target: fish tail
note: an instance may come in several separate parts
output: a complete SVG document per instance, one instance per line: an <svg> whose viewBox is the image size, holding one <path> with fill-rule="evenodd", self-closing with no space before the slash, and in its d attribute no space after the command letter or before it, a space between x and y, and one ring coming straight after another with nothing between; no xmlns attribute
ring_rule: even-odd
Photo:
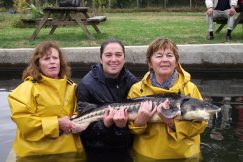
<svg viewBox="0 0 243 162"><path fill-rule="evenodd" d="M97 105L95 104L90 103L86 102L81 102L80 100L77 104L78 110L79 115L77 116L82 116L93 111L93 110L97 109Z"/></svg>

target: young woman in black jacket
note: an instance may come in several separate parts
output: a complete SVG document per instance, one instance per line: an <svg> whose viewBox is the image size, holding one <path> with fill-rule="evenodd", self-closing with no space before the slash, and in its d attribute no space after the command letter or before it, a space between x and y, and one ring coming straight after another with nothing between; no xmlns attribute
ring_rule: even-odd
<svg viewBox="0 0 243 162"><path fill-rule="evenodd" d="M131 87L137 80L135 76L127 69L124 67L125 61L125 51L124 46L121 42L117 40L112 39L108 40L101 45L100 52L100 63L96 65L92 66L91 70L83 77L79 83L76 91L78 102L87 102L99 105L116 102L122 102L126 100L129 91ZM103 121L99 121L91 123L86 130L82 132L80 136L85 149L87 153L88 161L131 161L131 158L129 156L128 151L131 146L132 142L132 137L128 129L127 124L127 120L128 116L127 111L122 110L118 111L111 108L106 111L104 116ZM90 110L81 109L79 106L79 111L82 111L84 113Z"/></svg>

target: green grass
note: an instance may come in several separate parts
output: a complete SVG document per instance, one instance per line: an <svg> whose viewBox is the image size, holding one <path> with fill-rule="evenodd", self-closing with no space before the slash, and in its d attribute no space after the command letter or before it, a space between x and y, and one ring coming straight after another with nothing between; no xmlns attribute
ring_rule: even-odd
<svg viewBox="0 0 243 162"><path fill-rule="evenodd" d="M166 37L174 41L178 44L201 44L224 43L225 41L224 37L226 32L226 27L218 34L215 35L215 40L212 41L206 40L207 28L204 12L136 12L132 13L104 13L107 17L107 21L102 23L98 26L102 33L103 34L97 34L91 26L87 27L95 38L93 41L88 39L80 27L63 27L57 28L55 33L50 36L48 34L51 28L46 28L42 29L34 41L30 41L29 38L32 34L35 28L19 28L15 27L20 17L19 15L0 14L0 48L21 48L33 47L40 42L46 40L53 40L58 42L61 47L77 47L98 46L105 40L112 37L119 39L126 45L146 45L156 38L161 37ZM243 25L238 25L232 34L233 40L229 43L243 43ZM215 23L215 29L219 26Z"/></svg>

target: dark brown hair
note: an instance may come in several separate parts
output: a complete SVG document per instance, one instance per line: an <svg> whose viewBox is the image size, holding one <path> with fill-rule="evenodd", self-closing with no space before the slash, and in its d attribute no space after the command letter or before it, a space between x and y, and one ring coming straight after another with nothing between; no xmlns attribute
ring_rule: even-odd
<svg viewBox="0 0 243 162"><path fill-rule="evenodd" d="M122 48L124 54L125 56L125 50L124 46L121 41L117 40L113 38L111 39L109 39L102 43L100 49L100 58L102 58L102 53L103 55L104 50L108 44L115 43L119 44Z"/></svg>
<svg viewBox="0 0 243 162"><path fill-rule="evenodd" d="M179 61L179 59L178 48L175 43L170 40L166 38L159 38L155 40L154 40L149 46L147 50L146 59L147 64L149 64L151 60L150 60L153 54L159 50L162 49L162 50L169 49L174 53L176 60L177 64Z"/></svg>
<svg viewBox="0 0 243 162"><path fill-rule="evenodd" d="M42 79L41 74L41 72L39 66L39 59L46 55L51 48L53 48L57 50L59 54L60 64L60 71L58 75L59 78L63 78L65 75L68 79L70 77L71 73L71 69L67 63L60 48L59 47L55 42L49 41L44 41L36 46L36 47L33 54L28 66L27 67L24 71L22 75L22 80L24 80L29 76L33 77L34 80L38 81Z"/></svg>

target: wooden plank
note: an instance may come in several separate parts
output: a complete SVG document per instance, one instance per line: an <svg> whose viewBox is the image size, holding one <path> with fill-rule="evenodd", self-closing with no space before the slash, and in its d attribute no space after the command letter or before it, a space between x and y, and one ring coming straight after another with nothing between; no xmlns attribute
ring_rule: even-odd
<svg viewBox="0 0 243 162"><path fill-rule="evenodd" d="M72 26L79 25L77 21L75 20L59 21L61 20L55 20L53 21L49 21L44 24L47 26L56 26L54 25L61 26ZM92 22L82 21L81 19L82 24L86 25L90 25L97 24L100 22Z"/></svg>
<svg viewBox="0 0 243 162"><path fill-rule="evenodd" d="M219 18L212 21L216 22L217 24L221 24L218 28L215 33L219 33L224 27L227 23L227 19L225 18ZM235 27L239 24L243 24L243 13L241 12L235 20L233 28L233 31Z"/></svg>
<svg viewBox="0 0 243 162"><path fill-rule="evenodd" d="M93 16L95 17L91 17L87 18L88 23L90 21L98 21L99 22L106 21L106 16Z"/></svg>
<svg viewBox="0 0 243 162"><path fill-rule="evenodd" d="M70 13L71 18L75 20L81 27L88 38L92 40L96 40L94 38L88 30L86 26L80 19L78 15L74 13Z"/></svg>
<svg viewBox="0 0 243 162"><path fill-rule="evenodd" d="M240 12L240 13L236 19L234 23L233 29L239 24L243 24L243 12Z"/></svg>
<svg viewBox="0 0 243 162"><path fill-rule="evenodd" d="M227 24L227 19L223 17L219 18L217 18L212 21L216 22L218 24Z"/></svg>
<svg viewBox="0 0 243 162"><path fill-rule="evenodd" d="M30 38L30 40L34 40L43 26L44 26L48 19L50 15L50 12L46 12L43 18L38 25Z"/></svg>
<svg viewBox="0 0 243 162"><path fill-rule="evenodd" d="M98 21L87 21L88 17L89 19L90 17L87 12L83 12L83 14L85 17L87 22L90 23L91 23L92 27L94 28L97 33L101 33L101 32L97 26L99 23ZM98 22L98 23L97 24L97 22Z"/></svg>
<svg viewBox="0 0 243 162"><path fill-rule="evenodd" d="M88 9L90 8L86 7L47 7L43 9L44 12L49 11L51 11L53 13L68 12L66 11L71 12L88 12Z"/></svg>
<svg viewBox="0 0 243 162"><path fill-rule="evenodd" d="M41 21L43 19L32 19L22 18L21 20L23 23L24 24L28 26L33 26L38 25ZM53 19L52 18L48 18L47 21L52 21Z"/></svg>
<svg viewBox="0 0 243 162"><path fill-rule="evenodd" d="M223 29L226 24L221 24L215 32L216 33L218 33Z"/></svg>

